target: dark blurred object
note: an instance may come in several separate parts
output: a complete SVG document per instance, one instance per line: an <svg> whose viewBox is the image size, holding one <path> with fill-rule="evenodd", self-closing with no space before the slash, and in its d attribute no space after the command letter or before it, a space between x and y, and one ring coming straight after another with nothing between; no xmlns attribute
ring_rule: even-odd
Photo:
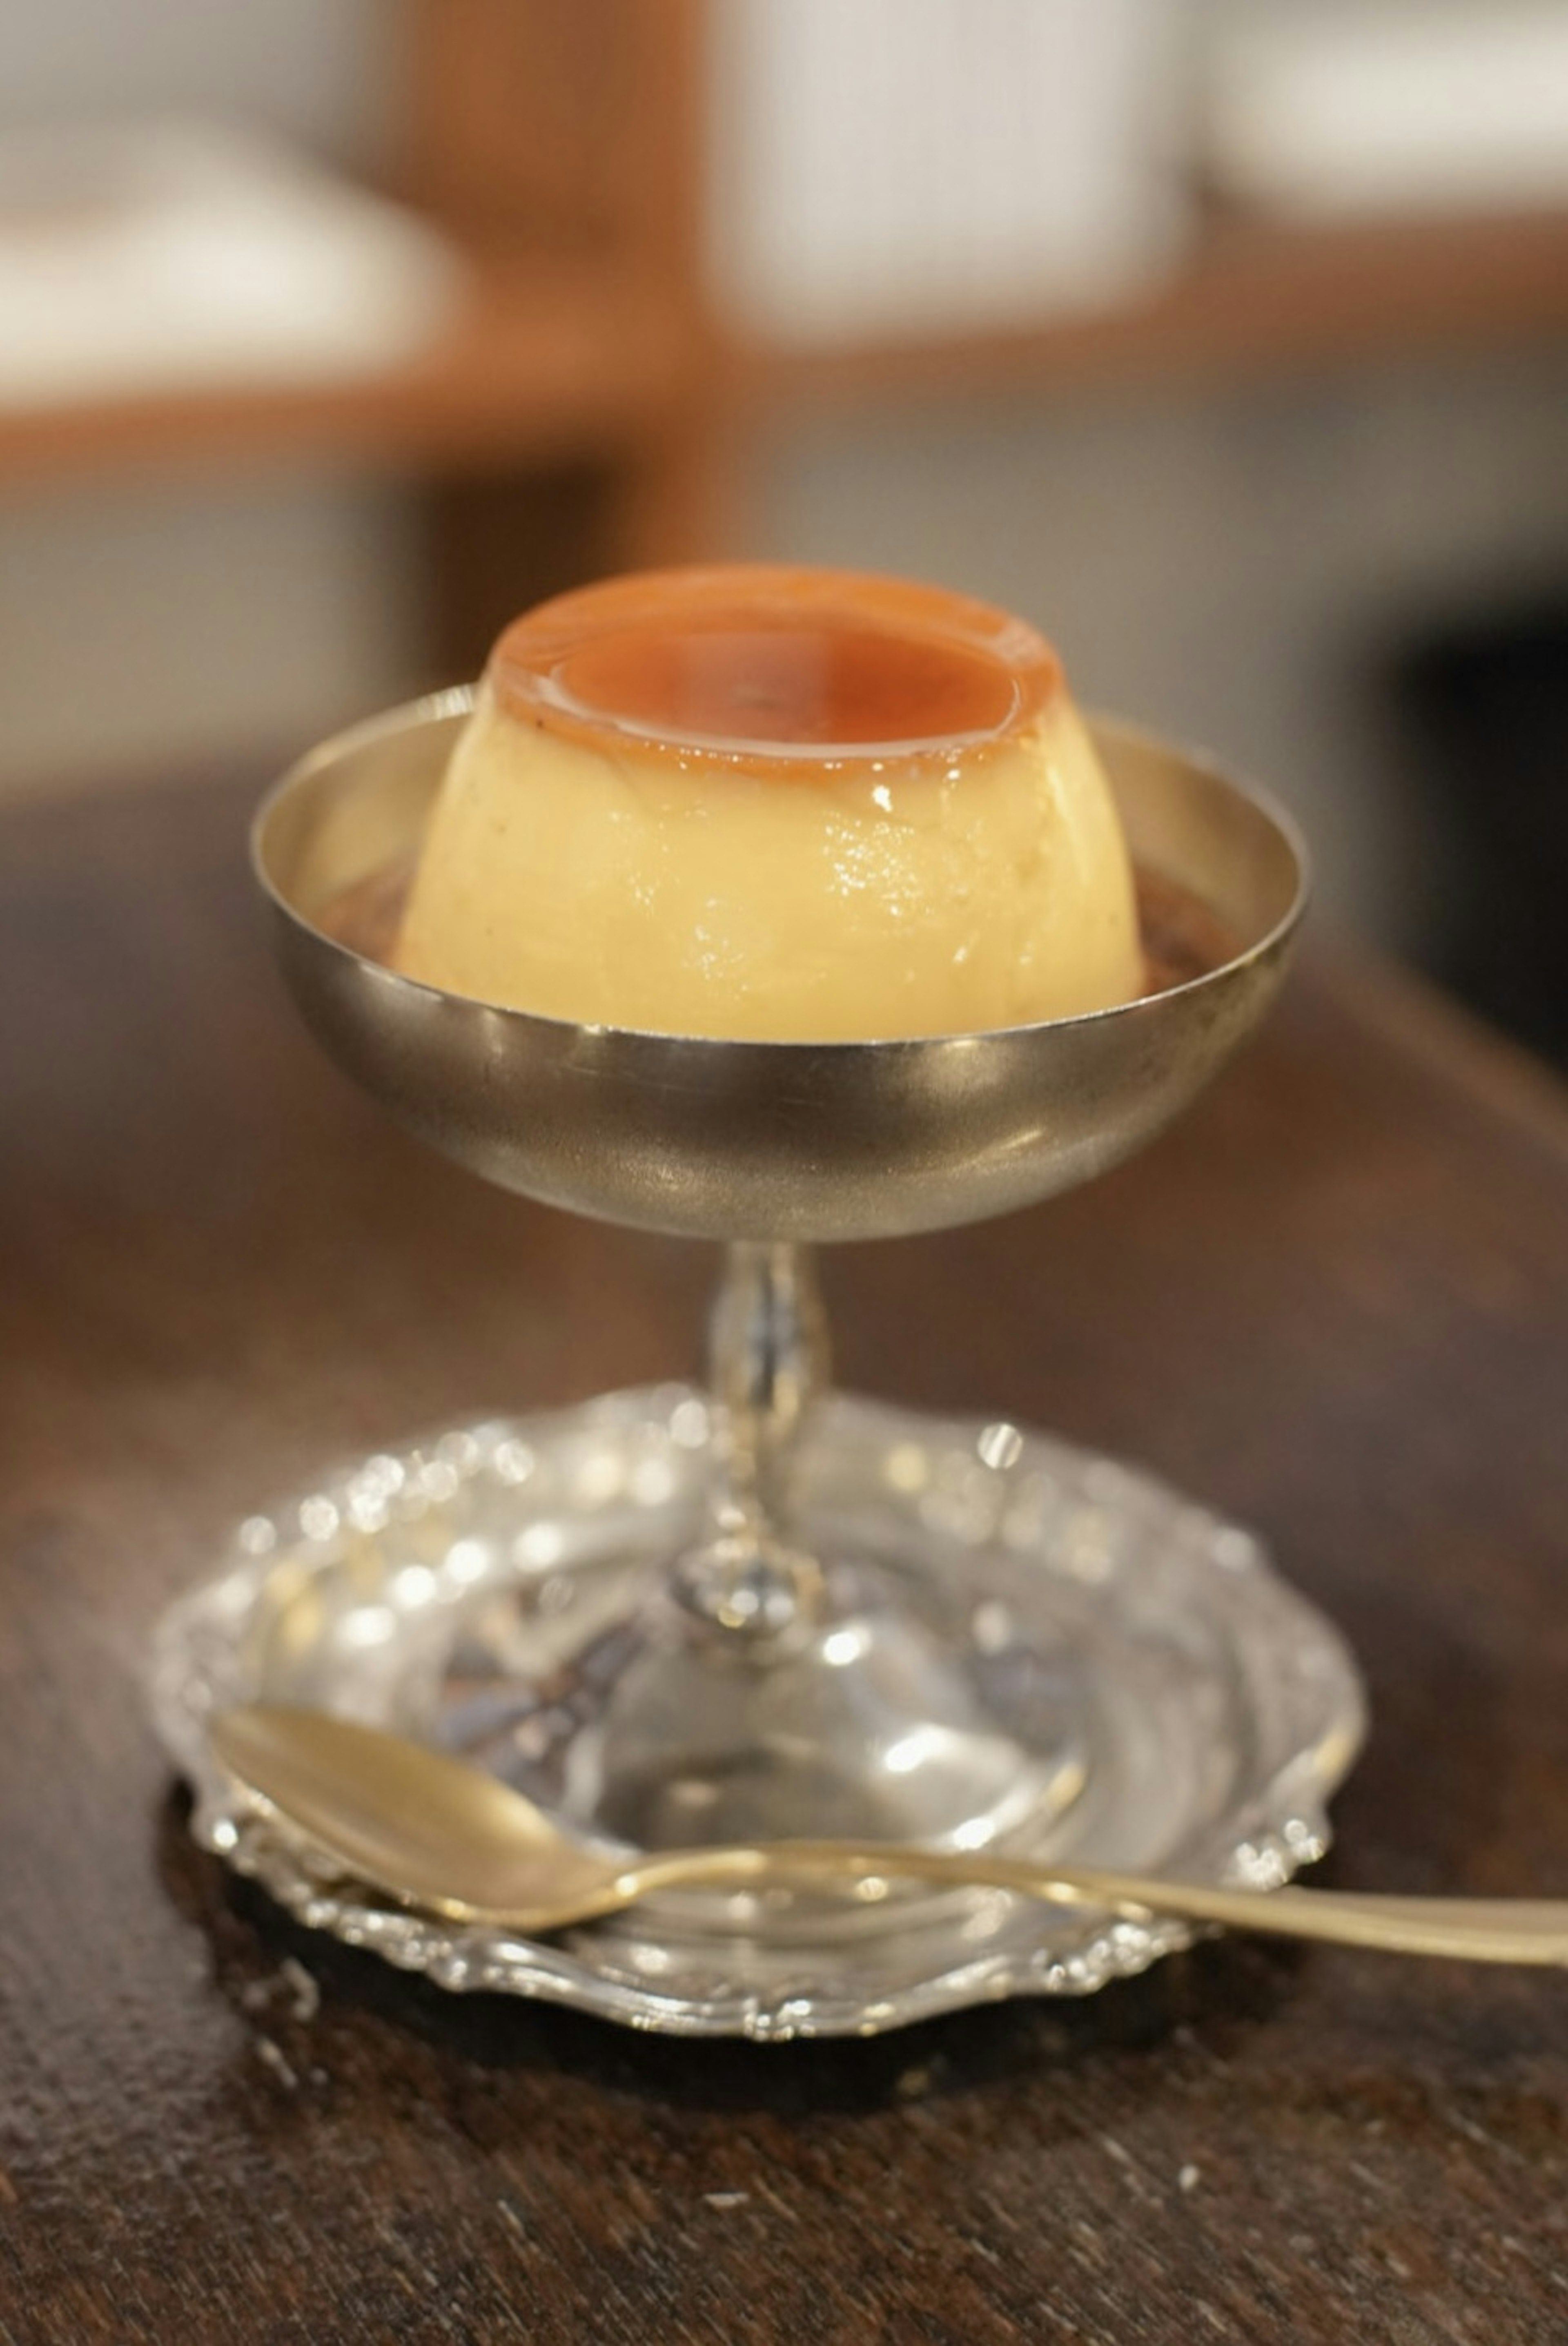
<svg viewBox="0 0 1568 2346"><path fill-rule="evenodd" d="M1393 681L1399 718L1415 753L1417 778L1439 844L1443 880L1429 959L1434 974L1475 1008L1542 1052L1568 1066L1568 594L1434 632L1396 659Z"/></svg>

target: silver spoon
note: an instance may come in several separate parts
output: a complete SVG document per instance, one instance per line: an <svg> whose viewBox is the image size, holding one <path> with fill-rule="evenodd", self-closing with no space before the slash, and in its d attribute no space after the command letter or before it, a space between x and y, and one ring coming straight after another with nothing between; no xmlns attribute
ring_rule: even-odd
<svg viewBox="0 0 1568 2346"><path fill-rule="evenodd" d="M1401 1953L1546 1965L1568 1964L1568 1901L1424 1898L1293 1888L1257 1892L973 1852L938 1851L899 1844L803 1841L606 1857L578 1841L518 1792L475 1768L412 1741L320 1712L253 1703L230 1710L214 1721L210 1739L222 1765L302 1836L367 1883L442 1916L536 1934L615 1912L656 1892L698 1886L736 1889L893 1879L1007 1889L1053 1903L1093 1906L1145 1919L1151 1914Z"/></svg>

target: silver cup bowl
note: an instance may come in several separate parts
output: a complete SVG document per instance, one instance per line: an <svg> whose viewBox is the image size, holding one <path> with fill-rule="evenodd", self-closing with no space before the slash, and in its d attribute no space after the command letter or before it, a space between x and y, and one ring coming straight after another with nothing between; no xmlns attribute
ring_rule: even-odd
<svg viewBox="0 0 1568 2346"><path fill-rule="evenodd" d="M471 696L450 693L353 728L311 753L282 780L260 810L254 830L254 864L273 914L276 952L302 1015L337 1064L427 1141L494 1183L575 1212L672 1234L714 1239L805 1243L901 1236L991 1217L1035 1202L1100 1173L1150 1138L1188 1103L1261 1018L1278 990L1306 896L1305 851L1285 815L1204 763L1120 723L1095 727L1136 861L1196 892L1241 943L1223 967L1166 992L1091 1015L996 1032L920 1039L810 1044L715 1040L565 1023L435 991L348 949L321 932L321 915L342 890L412 852Z"/></svg>

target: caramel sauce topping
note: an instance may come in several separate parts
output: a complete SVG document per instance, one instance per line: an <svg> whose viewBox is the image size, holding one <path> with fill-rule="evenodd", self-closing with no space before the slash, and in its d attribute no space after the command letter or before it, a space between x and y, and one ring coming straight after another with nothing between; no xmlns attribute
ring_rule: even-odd
<svg viewBox="0 0 1568 2346"><path fill-rule="evenodd" d="M514 718L599 742L616 738L683 760L710 758L800 780L883 753L903 758L944 754L1007 738L1033 721L1062 679L1054 652L1032 627L989 606L948 591L863 574L779 566L729 566L620 577L555 598L521 617L500 638L487 674L499 702Z"/></svg>

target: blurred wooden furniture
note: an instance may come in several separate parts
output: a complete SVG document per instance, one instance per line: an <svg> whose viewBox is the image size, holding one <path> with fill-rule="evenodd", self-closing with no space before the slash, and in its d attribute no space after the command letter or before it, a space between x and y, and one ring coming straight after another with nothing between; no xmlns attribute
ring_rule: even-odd
<svg viewBox="0 0 1568 2346"><path fill-rule="evenodd" d="M296 1927L195 1848L138 1691L153 1620L243 1517L322 1465L470 1415L548 1405L693 1363L711 1266L706 1250L549 1214L476 1183L391 1126L316 1054L268 964L242 858L245 787L127 793L0 813L0 2333L17 2346L1014 2346L1074 2341L1522 2346L1563 2338L1568 2004L1557 1977L1221 1939L1080 2004L1010 2004L865 2043L764 2047L648 2039L548 2008L442 1991ZM937 1411L996 1407L1128 1454L1261 1530L1295 1579L1343 1624L1369 1673L1373 1737L1340 1800L1331 1880L1411 1892L1562 1890L1568 1828L1563 1428L1568 1331L1568 1107L1547 1078L1383 968L1326 962L1301 974L1257 1047L1145 1157L1051 1208L933 1239L831 1251L826 1266L845 1382Z"/></svg>
<svg viewBox="0 0 1568 2346"><path fill-rule="evenodd" d="M1176 280L1126 308L997 333L810 353L738 346L709 312L703 292L704 0L404 0L392 20L404 105L393 187L443 223L472 266L465 310L438 347L393 372L308 391L193 393L0 415L0 484L332 458L412 474L427 485L438 671L471 671L498 622L531 595L592 569L683 557L746 539L737 485L756 434L799 409L931 394L1223 377L1367 362L1568 331L1568 214L1298 231L1217 220Z"/></svg>

